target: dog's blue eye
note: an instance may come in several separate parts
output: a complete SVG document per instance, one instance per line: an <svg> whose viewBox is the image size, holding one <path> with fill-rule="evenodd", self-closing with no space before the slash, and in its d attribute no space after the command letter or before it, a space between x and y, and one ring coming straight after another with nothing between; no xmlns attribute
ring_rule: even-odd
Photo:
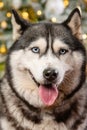
<svg viewBox="0 0 87 130"><path fill-rule="evenodd" d="M59 51L59 55L63 55L67 53L69 51L65 49L60 49Z"/></svg>
<svg viewBox="0 0 87 130"><path fill-rule="evenodd" d="M30 49L33 51L31 52L38 53L40 52L40 49L37 47L34 47Z"/></svg>

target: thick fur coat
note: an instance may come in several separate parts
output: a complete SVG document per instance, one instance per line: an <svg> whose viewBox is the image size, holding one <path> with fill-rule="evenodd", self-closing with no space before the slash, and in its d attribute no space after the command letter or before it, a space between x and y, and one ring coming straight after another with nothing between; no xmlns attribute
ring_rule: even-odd
<svg viewBox="0 0 87 130"><path fill-rule="evenodd" d="M82 42L81 21L81 11L77 8L72 11L67 20L60 24L56 23L39 23L33 24L29 23L20 17L15 10L12 11L12 15L13 35L14 43L10 49L7 56L5 74L3 78L0 83L0 130L87 130L87 88L85 80L86 80L86 76L85 72L86 68L86 52Z"/></svg>

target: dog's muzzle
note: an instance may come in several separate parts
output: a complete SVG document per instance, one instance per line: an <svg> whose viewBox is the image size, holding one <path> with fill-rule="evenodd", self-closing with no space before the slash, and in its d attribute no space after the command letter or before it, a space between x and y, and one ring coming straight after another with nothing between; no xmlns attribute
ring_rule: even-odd
<svg viewBox="0 0 87 130"><path fill-rule="evenodd" d="M58 96L58 91L56 82L58 77L58 71L54 69L48 68L43 71L43 75L44 79L45 79L43 84L37 82L36 80L30 71L31 70L28 70L32 78L36 84L37 84L38 88L39 95L43 103L48 106L52 105L54 103Z"/></svg>

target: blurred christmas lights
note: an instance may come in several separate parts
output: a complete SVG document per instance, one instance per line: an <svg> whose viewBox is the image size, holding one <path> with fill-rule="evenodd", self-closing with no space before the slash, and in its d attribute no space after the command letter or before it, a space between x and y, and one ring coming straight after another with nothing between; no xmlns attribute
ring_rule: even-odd
<svg viewBox="0 0 87 130"><path fill-rule="evenodd" d="M37 13L38 16L41 16L42 15L42 11L40 10L38 10Z"/></svg>
<svg viewBox="0 0 87 130"><path fill-rule="evenodd" d="M7 49L6 44L3 43L0 47L0 54L6 54L7 53Z"/></svg>
<svg viewBox="0 0 87 130"><path fill-rule="evenodd" d="M22 16L23 18L28 20L29 19L29 15L28 12L24 11L23 13L22 11Z"/></svg>
<svg viewBox="0 0 87 130"><path fill-rule="evenodd" d="M11 17L11 13L9 12L8 11L6 15L9 19Z"/></svg>
<svg viewBox="0 0 87 130"><path fill-rule="evenodd" d="M64 5L66 8L69 4L69 0L63 0L64 1Z"/></svg>
<svg viewBox="0 0 87 130"><path fill-rule="evenodd" d="M1 24L1 28L6 29L7 27L7 22L6 21L2 21Z"/></svg>
<svg viewBox="0 0 87 130"><path fill-rule="evenodd" d="M83 34L83 36L82 34L83 40L87 39L87 34Z"/></svg>
<svg viewBox="0 0 87 130"><path fill-rule="evenodd" d="M0 1L0 8L3 8L4 6L4 2Z"/></svg>
<svg viewBox="0 0 87 130"><path fill-rule="evenodd" d="M56 17L52 17L51 20L53 22L57 22L57 21Z"/></svg>

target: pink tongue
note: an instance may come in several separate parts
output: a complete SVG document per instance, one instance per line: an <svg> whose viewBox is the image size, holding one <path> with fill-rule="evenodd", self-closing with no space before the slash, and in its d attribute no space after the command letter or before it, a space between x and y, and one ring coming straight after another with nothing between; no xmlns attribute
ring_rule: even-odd
<svg viewBox="0 0 87 130"><path fill-rule="evenodd" d="M53 86L49 88L47 88L44 86L40 85L39 88L39 94L41 98L44 103L44 104L49 106L53 104L55 101L58 95L58 91L56 86Z"/></svg>

